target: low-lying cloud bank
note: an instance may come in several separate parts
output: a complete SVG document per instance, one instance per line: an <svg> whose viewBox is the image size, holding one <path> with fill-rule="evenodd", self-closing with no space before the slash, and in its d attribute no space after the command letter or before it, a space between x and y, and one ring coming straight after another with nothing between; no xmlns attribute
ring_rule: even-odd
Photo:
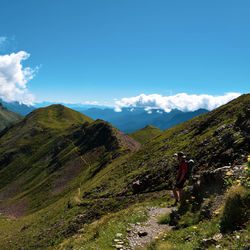
<svg viewBox="0 0 250 250"><path fill-rule="evenodd" d="M171 96L163 96L158 94L154 94L148 95L142 94L136 97L124 98L115 102L115 111L120 112L122 107L138 107L146 109L144 110L157 109L161 109L166 112L170 112L171 110L176 109L183 111L194 111L200 109L204 109L211 110L216 108L240 96L240 93L227 93L222 96L215 96L203 94L201 95L189 95L185 93L181 93Z"/></svg>
<svg viewBox="0 0 250 250"><path fill-rule="evenodd" d="M29 67L22 68L22 61L27 60L29 57L31 55L24 51L21 51L17 53L12 53L8 55L0 55L0 98L7 102L16 101L24 104L31 105L34 103L34 96L28 92L27 87L27 82L33 78L38 68L33 69Z"/></svg>

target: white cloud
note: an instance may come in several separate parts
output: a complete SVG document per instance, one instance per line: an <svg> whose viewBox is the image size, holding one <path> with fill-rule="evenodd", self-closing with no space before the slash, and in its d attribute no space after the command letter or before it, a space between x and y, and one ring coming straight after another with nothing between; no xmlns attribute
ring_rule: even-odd
<svg viewBox="0 0 250 250"><path fill-rule="evenodd" d="M97 101L86 101L82 104L93 105L97 105L100 103Z"/></svg>
<svg viewBox="0 0 250 250"><path fill-rule="evenodd" d="M23 68L22 61L28 59L30 55L26 51L21 51L17 53L12 53L8 55L0 55L0 98L7 102L16 101L29 105L32 105L34 101L34 96L28 92L27 87L27 82L33 78L38 68L32 69L28 67Z"/></svg>
<svg viewBox="0 0 250 250"><path fill-rule="evenodd" d="M122 107L139 107L143 108L147 111L154 109L161 109L166 112L170 112L171 110L176 109L183 111L194 111L201 108L211 110L220 106L236 98L242 94L238 93L228 93L224 95L220 96L215 96L203 94L201 95L189 95L185 93L180 93L175 95L169 96L163 96L158 94L154 94L148 95L142 94L136 97L124 98L115 102L115 111L120 112Z"/></svg>

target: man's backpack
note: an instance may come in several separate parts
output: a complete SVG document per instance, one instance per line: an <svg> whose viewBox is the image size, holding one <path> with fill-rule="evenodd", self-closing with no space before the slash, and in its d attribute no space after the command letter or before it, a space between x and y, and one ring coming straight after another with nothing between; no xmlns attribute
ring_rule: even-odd
<svg viewBox="0 0 250 250"><path fill-rule="evenodd" d="M191 160L187 161L187 168L186 179L189 179L191 175L193 166L194 166L194 160L190 159Z"/></svg>

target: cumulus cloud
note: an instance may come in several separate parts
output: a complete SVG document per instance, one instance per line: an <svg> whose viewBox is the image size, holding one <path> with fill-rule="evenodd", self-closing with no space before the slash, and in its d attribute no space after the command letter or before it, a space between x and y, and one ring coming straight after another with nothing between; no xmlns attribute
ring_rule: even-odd
<svg viewBox="0 0 250 250"><path fill-rule="evenodd" d="M5 55L0 55L0 98L7 102L16 101L28 105L32 105L34 101L34 96L28 92L27 87L27 82L31 80L34 76L38 68L33 69L29 67L23 68L22 61L27 60L31 55L24 51L21 51L17 53L13 53Z"/></svg>
<svg viewBox="0 0 250 250"><path fill-rule="evenodd" d="M138 107L143 108L147 111L154 109L161 109L166 112L170 112L171 110L176 109L183 111L194 111L201 108L211 110L220 106L236 98L242 94L238 93L228 93L224 95L220 96L215 96L203 94L201 95L189 95L185 93L180 93L175 95L169 96L163 96L158 94L154 94L148 95L142 94L136 97L124 98L115 102L115 111L120 112L122 107Z"/></svg>

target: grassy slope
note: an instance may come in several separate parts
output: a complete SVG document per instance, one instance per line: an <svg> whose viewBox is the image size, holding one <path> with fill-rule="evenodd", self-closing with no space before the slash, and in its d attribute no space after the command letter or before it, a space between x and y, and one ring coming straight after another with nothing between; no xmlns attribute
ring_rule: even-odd
<svg viewBox="0 0 250 250"><path fill-rule="evenodd" d="M144 128L136 131L132 133L128 134L131 137L142 144L142 145L148 142L154 138L162 133L162 130L159 129L153 126L149 125Z"/></svg>
<svg viewBox="0 0 250 250"><path fill-rule="evenodd" d="M48 108L44 108L36 110L26 117L0 137L0 142L3 147L0 152L0 160L1 164L0 173L0 201L0 208L4 211L8 210L10 215L15 215L12 211L20 209L24 210L20 215L32 213L51 204L71 191L78 187L80 182L83 184L94 176L112 160L125 152L138 143L123 135L108 123L100 120L94 121L78 112L71 110L60 105L53 105ZM124 138L128 139L124 144Z"/></svg>
<svg viewBox="0 0 250 250"><path fill-rule="evenodd" d="M42 172L47 163L48 165L50 160L49 154L54 154L52 152L56 153L57 149L60 145L62 136L69 134L74 127L84 122L92 122L91 119L77 112L73 112L70 110L61 106L54 105L46 109L45 108L34 111L10 128L0 137L1 147L0 155L1 167L0 171L1 180L0 189L17 179L23 172L32 171L37 171ZM58 141L54 141L56 137Z"/></svg>
<svg viewBox="0 0 250 250"><path fill-rule="evenodd" d="M139 179L148 183L139 190L139 192L145 192L159 190L170 187L173 174L173 168L175 163L171 156L174 153L180 150L187 152L200 164L207 163L209 168L222 166L228 159L224 159L223 154L232 144L236 145L234 154L240 151L240 154L247 155L247 147L244 134L245 125L246 110L249 106L250 95L244 95L230 103L219 108L207 114L195 118L187 122L178 125L166 131L149 143L148 143L138 151L129 153L113 159L109 154L106 164L101 169L98 162L93 162L91 169L95 167L100 169L93 175L88 171L89 175L86 178L86 172L82 171L72 182L71 189L62 195L55 201L48 206L44 206L41 210L19 220L9 223L6 219L2 228L0 225L0 233L5 236L0 240L0 243L7 243L9 238L12 240L11 247L26 245L27 246L50 246L59 244L65 237L69 237L73 235L85 224L93 221L101 217L111 211L116 211L123 208L136 201L129 198L120 199L113 197L117 195L132 195L135 191L131 183ZM77 188L81 180L84 180L81 187L80 203L74 201L74 196L77 195ZM237 154L228 160L233 164L239 163L246 160L245 158L239 159ZM222 124L227 126L218 132L220 134L215 136L215 132ZM231 139L230 143L225 143L225 140L221 139L225 135ZM67 210L67 204L69 200L73 208ZM79 145L79 150L84 150L80 144ZM26 224L27 228L21 230ZM243 118L239 118L241 113ZM89 156L90 160L94 156ZM239 125L234 126L235 122ZM217 154L216 158L213 156ZM80 217L76 215L83 215Z"/></svg>
<svg viewBox="0 0 250 250"><path fill-rule="evenodd" d="M7 127L8 126L12 124L19 119L23 118L22 117L22 116L14 112L10 111L4 107L3 107L1 103L0 104L0 131L1 131Z"/></svg>

